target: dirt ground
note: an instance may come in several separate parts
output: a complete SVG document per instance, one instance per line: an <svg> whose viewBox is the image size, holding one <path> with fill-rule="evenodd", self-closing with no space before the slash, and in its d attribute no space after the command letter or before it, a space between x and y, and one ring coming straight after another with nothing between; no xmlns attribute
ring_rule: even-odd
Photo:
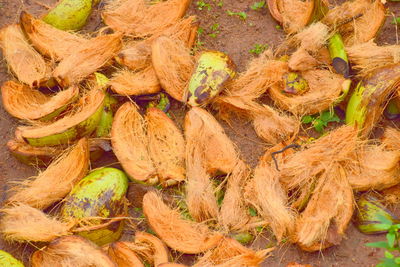
<svg viewBox="0 0 400 267"><path fill-rule="evenodd" d="M205 0L201 1L193 0L188 14L197 16L201 26L204 30L200 37L203 48L220 50L229 54L236 64L239 70L244 70L247 63L254 56L249 51L257 44L273 47L280 43L284 35L270 15L266 8L257 11L251 10L250 6L258 0ZM339 246L328 249L318 253L309 253L303 252L295 246L284 244L277 248L273 254L262 266L284 266L291 261L316 266L374 266L382 254L379 250L365 247L364 244L384 239L384 235L367 236L358 232L351 224L347 232L347 237ZM13 137L15 128L18 124L17 120L10 117L1 106L0 111L0 200L4 201L6 197L6 192L10 185L9 182L26 178L35 174L36 169L20 163L10 155L6 147L6 142ZM253 168L267 146L258 138L251 127L237 120L229 127L224 124L229 135L241 150L243 157ZM46 10L45 5L51 6L56 0L0 0L0 27L17 22L20 11L25 10L36 15L43 14ZM388 18L376 41L381 44L396 44L398 37L395 25L391 24L392 16L400 16L400 4L388 3ZM28 256L31 250L28 246L20 247L4 243L0 238L0 247L20 258ZM268 233L263 237L258 238L253 242L253 247L264 248L273 244L273 240L268 238ZM96 10L92 15L86 30L90 31L100 26L100 14ZM11 78L4 61L0 65L0 84ZM178 123L182 122L183 115L182 108L174 104L173 114ZM246 12L248 18L244 21L237 16L229 16L227 11L240 12ZM200 11L197 2L203 2L210 5L210 11L206 6ZM111 163L116 160L111 157L97 164Z"/></svg>

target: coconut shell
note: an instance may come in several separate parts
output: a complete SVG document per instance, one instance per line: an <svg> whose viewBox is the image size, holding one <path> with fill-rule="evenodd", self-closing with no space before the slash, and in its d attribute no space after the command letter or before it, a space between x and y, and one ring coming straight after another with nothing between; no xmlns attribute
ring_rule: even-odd
<svg viewBox="0 0 400 267"><path fill-rule="evenodd" d="M49 120L56 116L66 109L69 105L78 98L79 92L79 87L73 86L60 92L53 96L46 95L37 90L32 89L28 86L12 81L6 81L1 88L3 105L6 110L12 115L17 118L25 120Z"/></svg>
<svg viewBox="0 0 400 267"><path fill-rule="evenodd" d="M95 130L100 120L104 104L105 94L100 90L94 88L84 95L74 107L72 111L62 118L54 122L45 124L37 124L30 126L22 126L16 129L20 132L20 136L28 143L33 146L51 146L63 144L67 144L74 140L81 138L90 134Z"/></svg>
<svg viewBox="0 0 400 267"><path fill-rule="evenodd" d="M185 180L185 141L182 132L168 116L161 110L157 108L149 108L146 113L147 129L148 142L150 155L154 163L161 183L165 186L169 184L181 182Z"/></svg>
<svg viewBox="0 0 400 267"><path fill-rule="evenodd" d="M61 237L53 241L45 248L37 251L32 255L31 260L32 267L82 267L91 266L114 267L119 266L111 260L99 247L87 240L78 236L67 236L65 237Z"/></svg>
<svg viewBox="0 0 400 267"><path fill-rule="evenodd" d="M195 66L193 57L190 55L190 51L183 42L163 36L153 41L152 48L152 63L162 87L170 96L179 101L186 102L185 91L189 83L190 78Z"/></svg>
<svg viewBox="0 0 400 267"><path fill-rule="evenodd" d="M211 231L206 225L182 219L179 212L170 208L162 201L161 197L154 192L147 192L143 199L143 211L150 226L156 233L169 247L182 253L193 254L204 252L217 246L223 235Z"/></svg>
<svg viewBox="0 0 400 267"><path fill-rule="evenodd" d="M302 0L277 0L277 6L280 13L282 17L282 22L284 30L288 33L291 34L299 31L307 25L311 21L313 13L314 7L314 1L312 0L300 1ZM274 17L281 18L276 15ZM276 14L275 10L272 13Z"/></svg>
<svg viewBox="0 0 400 267"><path fill-rule="evenodd" d="M159 239L155 236L145 232L136 232L135 235L135 244L142 245L150 248L152 256L151 259L146 259L148 260L156 266L160 266L160 265L169 261L169 254L168 249L164 243Z"/></svg>
<svg viewBox="0 0 400 267"><path fill-rule="evenodd" d="M123 33L137 37L141 37L150 36L161 32L166 28L174 23L183 17L190 3L190 0L171 0L158 2L149 6L144 0L136 1L128 1L121 0L117 1L114 1L107 5L104 12L102 13L102 17L106 25L107 25L115 31L123 32Z"/></svg>
<svg viewBox="0 0 400 267"><path fill-rule="evenodd" d="M119 108L115 115L111 132L111 141L114 152L126 172L132 179L149 183L157 183L158 181L157 172L149 154L148 147L148 141L145 129L145 123L142 117L139 113L135 104L128 102Z"/></svg>
<svg viewBox="0 0 400 267"><path fill-rule="evenodd" d="M109 245L107 252L109 256L118 266L119 267L144 267L144 265L141 261L139 257L135 254L135 252L130 249L128 245L124 242L120 241L121 242L115 242Z"/></svg>
<svg viewBox="0 0 400 267"><path fill-rule="evenodd" d="M48 65L41 55L33 48L31 46L26 39L19 25L14 24L1 29L0 34L0 46L2 49L4 57L10 69L15 75L19 81L30 86L38 86L43 82L47 81L50 77L50 69Z"/></svg>
<svg viewBox="0 0 400 267"><path fill-rule="evenodd" d="M66 87L72 84L78 83L91 74L108 63L120 50L122 46L121 41L121 36L120 32L115 34L105 35L101 35L91 39L77 48L73 53L63 59L53 71L53 75L59 84Z"/></svg>
<svg viewBox="0 0 400 267"><path fill-rule="evenodd" d="M35 18L31 15L23 11L20 15L20 23L22 28L28 37L33 46L43 55L48 57L54 60L58 61L63 59L74 53L78 49L82 46L86 44L89 40L82 36L66 31L58 29L48 24L41 20Z"/></svg>
<svg viewBox="0 0 400 267"><path fill-rule="evenodd" d="M151 65L144 69L133 72L129 70L123 69L120 70L114 74L109 83L109 84L114 92L120 95L128 96L129 95L133 95L137 96L142 95L153 94L157 93L161 90L160 83L154 69Z"/></svg>

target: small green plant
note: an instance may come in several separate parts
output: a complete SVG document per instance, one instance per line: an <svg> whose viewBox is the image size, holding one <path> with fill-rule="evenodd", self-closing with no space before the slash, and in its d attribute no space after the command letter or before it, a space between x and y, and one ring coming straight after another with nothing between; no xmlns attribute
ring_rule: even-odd
<svg viewBox="0 0 400 267"><path fill-rule="evenodd" d="M192 49L192 54L196 53L197 51L201 50L205 43L206 42L201 41L200 38L204 32L205 31L204 28L200 27L198 27L197 32L197 39Z"/></svg>
<svg viewBox="0 0 400 267"><path fill-rule="evenodd" d="M210 4L205 2L202 0L199 1L198 0L196 4L198 9L198 10L202 10L207 9L209 11L211 10L211 6Z"/></svg>
<svg viewBox="0 0 400 267"><path fill-rule="evenodd" d="M399 25L400 23L400 17L394 17L391 23L397 25L395 24Z"/></svg>
<svg viewBox="0 0 400 267"><path fill-rule="evenodd" d="M302 123L306 124L311 123L314 128L317 132L322 133L324 132L324 128L328 125L329 122L340 122L340 118L333 112L326 110L321 113L322 114L310 116L312 115L310 115L304 116L301 120Z"/></svg>
<svg viewBox="0 0 400 267"><path fill-rule="evenodd" d="M247 14L244 12L233 12L228 10L227 13L230 16L238 16L240 19L245 20L247 19Z"/></svg>
<svg viewBox="0 0 400 267"><path fill-rule="evenodd" d="M384 255L385 257L380 259L380 263L375 266L378 267L400 267L400 233L399 235L400 224L394 224L389 220L383 216L380 216L380 220L381 224L379 225L382 231L387 231L386 237L386 241L382 241L371 243L364 244L369 247L381 248L385 249Z"/></svg>
<svg viewBox="0 0 400 267"><path fill-rule="evenodd" d="M274 27L278 30L281 30L283 28L279 25L277 25Z"/></svg>
<svg viewBox="0 0 400 267"><path fill-rule="evenodd" d="M259 43L255 44L253 48L248 51L252 54L259 55L262 53L269 47L268 44L257 44Z"/></svg>
<svg viewBox="0 0 400 267"><path fill-rule="evenodd" d="M214 24L210 26L211 33L207 34L211 37L214 38L216 38L219 33L220 33L219 29L220 25L218 23L214 23Z"/></svg>
<svg viewBox="0 0 400 267"><path fill-rule="evenodd" d="M222 0L219 1L218 0L216 5L219 7L223 7L224 4ZM215 1L217 0L213 0Z"/></svg>
<svg viewBox="0 0 400 267"><path fill-rule="evenodd" d="M256 2L250 7L251 9L256 11L262 9L265 5L265 1L258 1L260 2Z"/></svg>

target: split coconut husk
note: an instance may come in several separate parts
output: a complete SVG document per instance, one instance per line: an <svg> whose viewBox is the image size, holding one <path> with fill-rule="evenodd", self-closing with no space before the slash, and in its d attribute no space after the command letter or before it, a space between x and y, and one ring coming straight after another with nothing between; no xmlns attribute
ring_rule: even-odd
<svg viewBox="0 0 400 267"><path fill-rule="evenodd" d="M270 256L270 252L274 249L273 248L255 251L242 245L237 241L233 239L228 237L224 237L219 243L217 247L209 251L203 256L199 259L193 267L202 267L206 266L209 267L213 266L224 267L232 266L237 267L255 267L259 266L266 258Z"/></svg>
<svg viewBox="0 0 400 267"><path fill-rule="evenodd" d="M400 202L400 185L398 184L394 186L383 190L381 192L383 198L383 202L389 204L396 204Z"/></svg>
<svg viewBox="0 0 400 267"><path fill-rule="evenodd" d="M314 53L316 52L327 43L328 40L331 35L328 26L320 22L316 22L303 29L303 30L287 39L284 44L294 48L303 49L310 53Z"/></svg>
<svg viewBox="0 0 400 267"><path fill-rule="evenodd" d="M42 249L37 251L32 255L31 260L32 267L83 267L92 266L113 267L117 267L117 264L112 261L101 249L91 242L84 238L79 236L67 236L65 237L61 237L52 241L49 245Z"/></svg>
<svg viewBox="0 0 400 267"><path fill-rule="evenodd" d="M152 47L152 63L162 87L170 96L179 101L186 102L185 92L195 66L194 58L190 55L190 51L183 42L162 36L153 41Z"/></svg>
<svg viewBox="0 0 400 267"><path fill-rule="evenodd" d="M390 127L387 127L384 131L384 133L382 137L382 143L385 144L388 149L393 150L400 150L400 132L398 129Z"/></svg>
<svg viewBox="0 0 400 267"><path fill-rule="evenodd" d="M311 70L301 73L301 74L308 84L308 91L301 95L289 95L282 91L285 86L284 80L272 86L269 91L271 97L274 101L281 109L286 110L298 115L313 114L326 110L336 101L342 92L343 89L349 85L345 82L345 78L341 75L333 73L328 70Z"/></svg>
<svg viewBox="0 0 400 267"><path fill-rule="evenodd" d="M156 266L158 267L188 267L188 266L181 264L176 263L172 263L168 262L169 263L164 263L162 264Z"/></svg>
<svg viewBox="0 0 400 267"><path fill-rule="evenodd" d="M189 0L170 0L158 2L151 5L142 0L136 1L118 0L120 1L114 1L107 5L105 10L102 14L102 17L106 25L107 25L115 31L122 32L127 35L131 35L135 37L141 37L150 36L163 31L167 27L173 24L181 18L185 14L190 2Z"/></svg>
<svg viewBox="0 0 400 267"><path fill-rule="evenodd" d="M292 54L288 62L288 65L291 70L298 71L305 71L313 69L317 67L322 62L320 62L315 58L309 54L306 49L301 48Z"/></svg>
<svg viewBox="0 0 400 267"><path fill-rule="evenodd" d="M115 34L105 35L101 35L89 40L85 43L81 45L71 54L63 59L54 70L53 76L61 86L66 87L72 84L78 83L89 75L105 65L119 52L122 46L120 32Z"/></svg>
<svg viewBox="0 0 400 267"><path fill-rule="evenodd" d="M135 244L139 245L140 246L148 247L151 252L151 258L147 258L146 260L155 266L160 266L160 264L167 263L169 260L169 256L168 249L166 246L160 239L153 235L145 232L136 232L135 235Z"/></svg>
<svg viewBox="0 0 400 267"><path fill-rule="evenodd" d="M314 0L308 0L304 1L298 0L276 0L276 4L274 4L270 7L277 7L277 10L271 9L274 11L270 13L275 15L272 16L282 23L284 29L288 34L292 34L299 31L307 25L311 21L314 9Z"/></svg>
<svg viewBox="0 0 400 267"><path fill-rule="evenodd" d="M70 234L70 229L74 226L62 222L56 218L48 216L40 210L21 203L14 203L1 209L2 215L3 213L0 223L0 231L3 235L4 239L9 241L24 242L49 242L58 237Z"/></svg>
<svg viewBox="0 0 400 267"><path fill-rule="evenodd" d="M108 83L111 87L114 92L120 95L127 96L132 95L137 96L142 95L153 94L157 93L161 90L160 83L154 69L151 65L146 68L135 72L126 69L122 69L113 74L113 76Z"/></svg>
<svg viewBox="0 0 400 267"><path fill-rule="evenodd" d="M185 134L186 140L196 140L198 146L202 146L208 174L213 174L219 171L226 174L231 173L237 164L238 156L238 151L236 147L226 134L223 128L213 116L204 109L198 107L194 107L186 114L185 121ZM198 135L199 131L204 133L202 135ZM193 136L199 136L194 139Z"/></svg>
<svg viewBox="0 0 400 267"><path fill-rule="evenodd" d="M149 152L157 171L161 184L165 186L176 184L185 180L185 141L182 132L168 116L161 110L157 108L149 108L146 114L147 128L147 132L149 147Z"/></svg>
<svg viewBox="0 0 400 267"><path fill-rule="evenodd" d="M0 34L0 46L2 49L4 57L8 64L8 66L15 75L19 81L33 87L39 86L43 82L47 81L50 77L50 73L51 71L49 66L40 54L33 48L31 46L26 39L19 25L14 24L1 29Z"/></svg>
<svg viewBox="0 0 400 267"><path fill-rule="evenodd" d="M148 141L145 129L145 121L139 113L137 107L134 103L128 102L120 107L116 113L113 122L111 133L111 141L114 153L120 162L125 171L132 179L153 184L158 182L157 172L149 154L148 147Z"/></svg>
<svg viewBox="0 0 400 267"><path fill-rule="evenodd" d="M323 19L322 22L339 31L342 35L346 46L363 43L372 39L377 35L385 20L385 8L381 1L377 0L357 0L353 1L347 1L340 5L330 10Z"/></svg>
<svg viewBox="0 0 400 267"><path fill-rule="evenodd" d="M23 126L16 128L20 136L28 143L33 146L51 146L63 144L67 144L74 140L81 138L90 134L94 131L99 123L104 104L105 95L103 91L95 88L84 95L74 107L72 111L62 118L54 122L46 124L38 123L32 126Z"/></svg>
<svg viewBox="0 0 400 267"><path fill-rule="evenodd" d="M219 224L225 228L225 230L231 230L229 231L239 232L244 229L246 225L250 220L246 203L242 192L245 185L250 177L250 171L248 166L242 161L238 161L237 165L230 175L227 178L227 185L225 193L224 198L221 205L219 217Z"/></svg>
<svg viewBox="0 0 400 267"><path fill-rule="evenodd" d="M89 167L89 153L88 140L85 138L79 141L75 146L65 151L62 155L52 162L46 170L37 176L25 181L11 189L13 195L7 200L10 202L19 202L42 210L48 207L54 203L62 199L72 190L73 186L85 176Z"/></svg>
<svg viewBox="0 0 400 267"><path fill-rule="evenodd" d="M206 225L182 219L179 212L168 207L156 192L147 192L143 199L143 210L150 226L156 233L169 247L182 253L193 254L201 253L213 248L218 245L222 237L222 235L216 232L212 232Z"/></svg>
<svg viewBox="0 0 400 267"><path fill-rule="evenodd" d="M358 71L358 76L363 76L368 73L378 68L383 67L387 65L395 64L400 62L400 45L393 45L379 46L372 40L369 41L364 43L357 44L346 48L347 55L352 64L352 68Z"/></svg>
<svg viewBox="0 0 400 267"><path fill-rule="evenodd" d="M310 251L318 251L340 243L344 235L353 213L354 207L354 198L352 189L349 183L344 169L340 164L334 163L322 175L317 184L311 198L303 212L301 213L296 222L296 242L303 250Z"/></svg>
<svg viewBox="0 0 400 267"><path fill-rule="evenodd" d="M256 196L256 207L262 218L268 222L278 242L281 242L283 238L287 237L291 238L294 232L295 218L295 212L289 207L287 194L280 183L279 178L279 172L272 167L270 162L263 159L261 159L254 172L254 192Z"/></svg>
<svg viewBox="0 0 400 267"><path fill-rule="evenodd" d="M109 245L108 250L107 248L107 253L114 263L115 262L118 266L119 267L132 267L130 266L139 267L143 267L145 266L142 262L141 260L136 254L129 246L129 242L118 241L120 242L115 242Z"/></svg>
<svg viewBox="0 0 400 267"><path fill-rule="evenodd" d="M73 102L78 98L79 92L79 87L73 86L60 92L53 96L46 95L37 90L23 84L13 81L6 81L1 88L3 105L6 111L16 118L27 120L49 120L60 114L63 111Z"/></svg>
<svg viewBox="0 0 400 267"><path fill-rule="evenodd" d="M55 28L41 20L35 18L23 10L20 15L20 23L22 28L27 35L32 44L41 54L50 58L55 61L59 61L67 57L73 53L88 42L88 39L73 33Z"/></svg>

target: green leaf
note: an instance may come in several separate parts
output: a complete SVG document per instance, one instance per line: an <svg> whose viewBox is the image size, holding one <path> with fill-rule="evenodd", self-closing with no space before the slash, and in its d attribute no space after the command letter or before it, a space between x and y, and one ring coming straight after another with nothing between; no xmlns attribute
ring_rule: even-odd
<svg viewBox="0 0 400 267"><path fill-rule="evenodd" d="M395 263L398 264L400 264L400 257L396 257L395 259Z"/></svg>
<svg viewBox="0 0 400 267"><path fill-rule="evenodd" d="M332 118L333 114L328 110L329 111L323 111L321 115L320 114L320 119L327 122Z"/></svg>
<svg viewBox="0 0 400 267"><path fill-rule="evenodd" d="M388 251L385 251L384 254L387 259L394 259L394 255Z"/></svg>
<svg viewBox="0 0 400 267"><path fill-rule="evenodd" d="M383 261L376 266L378 267L399 267L398 263L397 265L394 259L385 258L380 260L382 260Z"/></svg>
<svg viewBox="0 0 400 267"><path fill-rule="evenodd" d="M395 233L388 233L386 236L386 237L388 241L388 245L391 247L395 246L394 245L394 244L396 237Z"/></svg>
<svg viewBox="0 0 400 267"><path fill-rule="evenodd" d="M304 116L303 116L301 120L302 123L306 124L311 123L314 119L312 116L308 115Z"/></svg>
<svg viewBox="0 0 400 267"><path fill-rule="evenodd" d="M377 214L377 217L382 224L393 226L392 225L393 222L386 217L381 214ZM389 226L388 230L390 228Z"/></svg>
<svg viewBox="0 0 400 267"><path fill-rule="evenodd" d="M396 17L395 19L394 17L391 23L394 24L400 24L400 17Z"/></svg>
<svg viewBox="0 0 400 267"><path fill-rule="evenodd" d="M257 216L257 211L252 207L250 207L248 208L250 216L254 217Z"/></svg>
<svg viewBox="0 0 400 267"><path fill-rule="evenodd" d="M369 243L365 244L365 246L370 247L379 248L388 249L390 248L387 242L385 241L381 241L377 242Z"/></svg>
<svg viewBox="0 0 400 267"><path fill-rule="evenodd" d="M263 8L265 5L265 1L261 1L259 2L255 2L250 8L253 10L257 10Z"/></svg>
<svg viewBox="0 0 400 267"><path fill-rule="evenodd" d="M324 128L324 122L321 120L317 118L317 120L316 118L313 122L313 125L316 131L320 132L321 133L323 132Z"/></svg>

